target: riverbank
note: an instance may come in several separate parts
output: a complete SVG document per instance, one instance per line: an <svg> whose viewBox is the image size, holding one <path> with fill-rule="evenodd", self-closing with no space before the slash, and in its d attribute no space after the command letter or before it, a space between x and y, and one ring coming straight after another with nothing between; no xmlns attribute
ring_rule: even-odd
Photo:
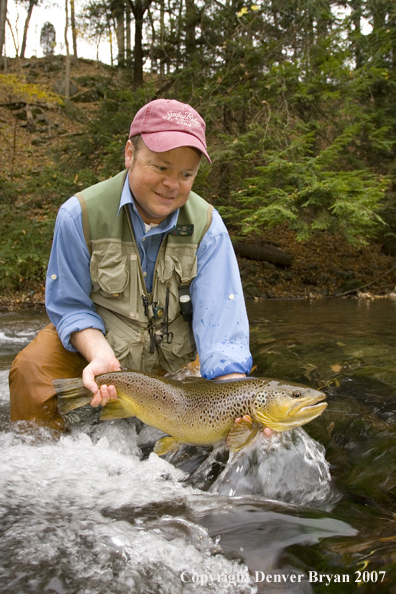
<svg viewBox="0 0 396 594"><path fill-rule="evenodd" d="M380 244L371 243L365 246L353 246L341 237L322 234L305 242L297 242L293 232L285 228L276 228L265 232L265 240L275 245L293 256L292 266L287 268L276 266L267 262L260 262L243 258L238 259L246 299L264 300L269 299L322 299L340 297L368 298L383 297L396 293L396 259L383 253ZM44 307L44 285L36 283L21 291L15 291L0 295L0 309L11 310L28 307Z"/></svg>
<svg viewBox="0 0 396 594"><path fill-rule="evenodd" d="M346 296L357 296L358 293L382 296L393 293L396 285L396 261L394 257L384 254L380 244L370 243L366 245L354 246L340 236L323 233L305 242L297 242L293 231L286 228L275 228L265 232L265 239L293 256L292 267L282 268L266 262L256 262L245 259L239 259L241 274L247 298L262 299L310 299Z"/></svg>

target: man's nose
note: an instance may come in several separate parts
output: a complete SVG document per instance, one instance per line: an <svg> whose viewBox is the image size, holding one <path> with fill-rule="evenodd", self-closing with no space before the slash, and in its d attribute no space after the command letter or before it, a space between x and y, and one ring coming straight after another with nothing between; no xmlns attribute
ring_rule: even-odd
<svg viewBox="0 0 396 594"><path fill-rule="evenodd" d="M163 185L168 188L174 191L179 189L179 181L177 176L169 175L167 175L163 181Z"/></svg>

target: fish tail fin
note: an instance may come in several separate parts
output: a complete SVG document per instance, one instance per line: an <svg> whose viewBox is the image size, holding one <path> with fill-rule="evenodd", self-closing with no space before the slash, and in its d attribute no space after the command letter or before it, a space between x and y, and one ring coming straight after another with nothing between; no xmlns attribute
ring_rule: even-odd
<svg viewBox="0 0 396 594"><path fill-rule="evenodd" d="M71 378L67 379L61 379L53 380L53 384L55 388L58 399L58 410L61 415L68 413L68 412L81 407L88 403L92 400L92 393L85 387L81 378Z"/></svg>

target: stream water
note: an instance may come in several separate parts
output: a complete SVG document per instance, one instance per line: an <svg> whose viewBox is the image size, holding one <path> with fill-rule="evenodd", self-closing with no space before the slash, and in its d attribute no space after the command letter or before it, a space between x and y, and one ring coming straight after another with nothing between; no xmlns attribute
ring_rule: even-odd
<svg viewBox="0 0 396 594"><path fill-rule="evenodd" d="M396 364L395 299L370 301L332 300L311 303L299 301L268 301L248 304L255 369L252 375L296 381L326 391L329 406L322 416L303 427L268 438L261 436L246 449L230 456L223 446L212 449L185 447L163 459L152 453L152 446L161 433L132 419L99 423L93 418L72 425L71 432L57 441L44 429L32 431L10 426L7 375L13 358L48 321L43 312L0 313L0 591L5 594L59 594L300 593L323 592L396 593Z"/></svg>

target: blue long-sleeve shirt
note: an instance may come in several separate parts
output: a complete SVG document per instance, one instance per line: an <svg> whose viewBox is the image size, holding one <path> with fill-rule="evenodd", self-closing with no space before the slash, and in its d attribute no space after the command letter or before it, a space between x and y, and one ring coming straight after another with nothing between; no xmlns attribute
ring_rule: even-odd
<svg viewBox="0 0 396 594"><path fill-rule="evenodd" d="M237 262L227 230L218 213L214 211L211 225L197 249L197 275L189 286L193 308L193 332L200 358L201 374L208 379L231 373L249 373L252 365L252 359L249 349L249 327ZM90 275L90 258L83 232L81 208L78 200L74 195L60 208L56 222L52 249L47 272L46 287L46 308L50 319L57 329L60 339L67 350L77 351L70 341L71 333L94 327L105 334L105 326L90 297L92 286ZM179 211L175 211L157 226L148 230L136 209L127 176L120 202L120 209L125 205L129 206L134 231L147 290L151 291L157 253L164 236L175 227Z"/></svg>

